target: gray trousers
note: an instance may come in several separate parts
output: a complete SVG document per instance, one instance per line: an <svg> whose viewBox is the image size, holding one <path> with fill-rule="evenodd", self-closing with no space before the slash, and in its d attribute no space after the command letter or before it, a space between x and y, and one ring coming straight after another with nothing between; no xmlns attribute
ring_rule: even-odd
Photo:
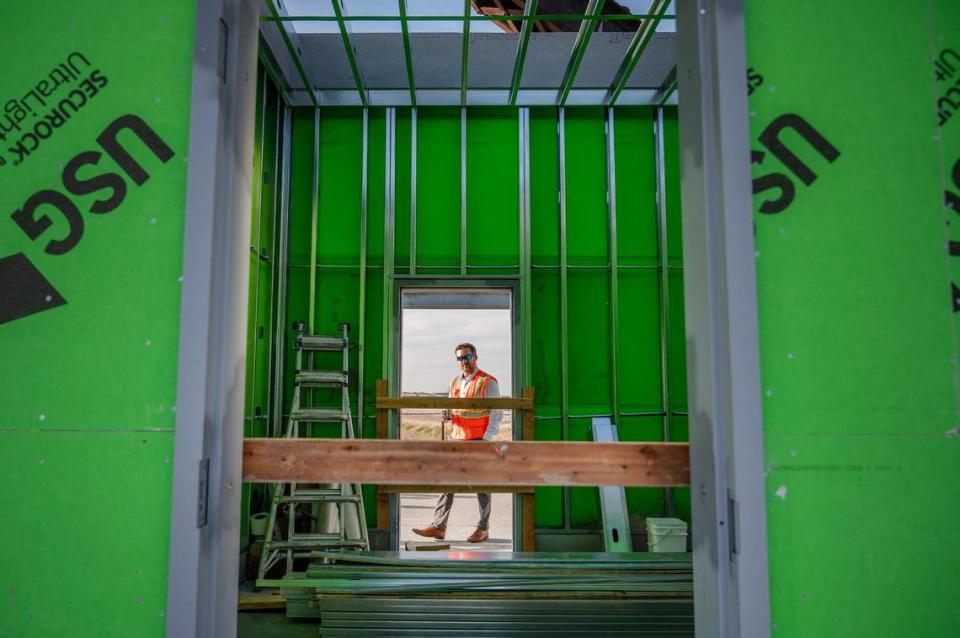
<svg viewBox="0 0 960 638"><path fill-rule="evenodd" d="M433 520L433 526L441 530L445 530L455 496L454 492L440 495ZM491 513L491 493L477 493L479 505L480 517L477 527L481 529L488 529L490 515Z"/></svg>

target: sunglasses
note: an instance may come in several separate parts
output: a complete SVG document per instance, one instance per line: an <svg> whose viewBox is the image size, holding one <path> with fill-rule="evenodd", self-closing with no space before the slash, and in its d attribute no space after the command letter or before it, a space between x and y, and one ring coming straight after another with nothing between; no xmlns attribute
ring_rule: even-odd
<svg viewBox="0 0 960 638"><path fill-rule="evenodd" d="M460 356L456 356L456 359L458 362L463 361L471 361L475 358L475 354L467 354Z"/></svg>

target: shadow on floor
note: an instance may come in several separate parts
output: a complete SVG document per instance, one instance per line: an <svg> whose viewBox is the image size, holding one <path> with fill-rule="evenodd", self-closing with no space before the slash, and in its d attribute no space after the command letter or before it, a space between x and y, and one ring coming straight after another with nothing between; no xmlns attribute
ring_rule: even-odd
<svg viewBox="0 0 960 638"><path fill-rule="evenodd" d="M318 623L314 620L288 619L284 610L272 610L270 611L244 611L238 612L237 634L238 638L297 638L308 637L315 638L318 634Z"/></svg>

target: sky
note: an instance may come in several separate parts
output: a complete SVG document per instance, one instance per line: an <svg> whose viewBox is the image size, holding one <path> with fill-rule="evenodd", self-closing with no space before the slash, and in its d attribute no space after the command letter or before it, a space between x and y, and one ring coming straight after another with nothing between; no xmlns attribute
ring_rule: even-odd
<svg viewBox="0 0 960 638"><path fill-rule="evenodd" d="M397 0L343 0L344 14L358 16L400 16ZM462 15L463 3L458 0L407 0L407 14L412 16L423 15ZM284 6L290 15L335 15L330 0L284 0ZM370 21L366 22L352 22L350 28L353 33L400 33L399 22ZM413 22L408 23L410 32L450 32L459 33L462 29L462 21L452 22ZM294 29L300 33L339 33L339 28L335 22L296 22ZM617 0L620 4L635 13L644 13L651 4L651 0ZM501 29L491 22L473 22L470 28L471 33L504 33ZM658 31L674 31L674 20L664 20L659 26ZM672 6L667 13L674 12Z"/></svg>
<svg viewBox="0 0 960 638"><path fill-rule="evenodd" d="M509 395L512 385L511 344L512 323L510 310L448 309L404 309L402 316L401 357L401 392L420 392L439 393L446 392L450 381L459 371L454 352L455 346L462 342L471 342L478 348L478 367L497 378L503 395Z"/></svg>

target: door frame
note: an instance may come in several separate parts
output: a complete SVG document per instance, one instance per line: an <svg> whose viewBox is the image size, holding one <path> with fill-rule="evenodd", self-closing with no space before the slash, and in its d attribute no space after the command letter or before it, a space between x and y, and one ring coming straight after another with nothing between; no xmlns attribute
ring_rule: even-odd
<svg viewBox="0 0 960 638"><path fill-rule="evenodd" d="M468 289L504 289L511 291L511 330L512 396L519 397L522 390L521 334L520 278L516 276L494 277L481 275L458 277L443 275L432 276L428 275L410 276L397 275L394 279L393 295L394 301L388 329L393 336L392 370L394 379L401 379L402 293L403 289L429 289L433 288ZM399 533L400 517L399 494L390 494L390 547L394 550L399 550ZM522 510L519 499L515 493L512 500L512 540L515 552L522 534ZM391 439L399 438L398 411L391 411L388 432ZM512 440L522 440L522 428L512 427ZM513 424L520 423L514 410ZM399 387L390 389L399 393Z"/></svg>
<svg viewBox="0 0 960 638"><path fill-rule="evenodd" d="M744 0L686 0L676 3L685 292L689 401L695 617L697 637L770 636L770 615L756 289L749 155L750 134L745 84ZM167 601L167 637L235 636L239 570L239 509L242 468L243 376L245 349L251 178L252 137L259 19L255 0L197 0L181 309L177 401Z"/></svg>

